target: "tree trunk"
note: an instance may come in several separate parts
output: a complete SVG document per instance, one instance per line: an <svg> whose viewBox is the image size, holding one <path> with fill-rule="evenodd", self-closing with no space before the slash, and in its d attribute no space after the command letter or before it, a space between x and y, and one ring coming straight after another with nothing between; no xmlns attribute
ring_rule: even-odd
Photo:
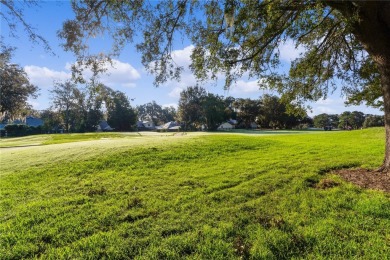
<svg viewBox="0 0 390 260"><path fill-rule="evenodd" d="M385 155L384 159L383 164L377 171L389 173L390 171L390 61L390 57L388 58L386 63L379 67L379 69L381 76L381 82L383 95L384 107L384 116L386 136L385 141Z"/></svg>
<svg viewBox="0 0 390 260"><path fill-rule="evenodd" d="M384 114L386 135L385 142L385 154L383 164L377 171L388 173L390 173L390 2L384 1L359 1L360 7L358 10L359 20L354 26L354 34L363 45L364 49L368 52L376 64L381 77L381 82L384 106ZM348 14L345 8L345 14Z"/></svg>

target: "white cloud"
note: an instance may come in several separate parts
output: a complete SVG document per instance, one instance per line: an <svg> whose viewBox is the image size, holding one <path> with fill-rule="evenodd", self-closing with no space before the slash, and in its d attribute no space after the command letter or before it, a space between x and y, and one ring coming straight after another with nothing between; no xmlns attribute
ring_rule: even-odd
<svg viewBox="0 0 390 260"><path fill-rule="evenodd" d="M114 80L114 82L126 82L138 79L140 78L140 74L131 64L122 62L118 60L114 59L112 61L112 66L108 65L109 64L106 65L107 69L106 75L111 79L109 80Z"/></svg>
<svg viewBox="0 0 390 260"><path fill-rule="evenodd" d="M114 59L112 61L112 65L109 64L105 64L104 68L108 69L103 73L101 74L99 80L104 84L110 87L114 88L118 86L129 88L134 88L136 85L134 81L141 78L140 74L131 64L122 62L118 60ZM88 78L92 76L92 72L89 70L84 71L84 77Z"/></svg>
<svg viewBox="0 0 390 260"><path fill-rule="evenodd" d="M63 81L71 78L71 74L70 72L62 71L58 71L52 70L46 67L42 67L31 65L27 66L25 66L24 69L28 76L32 84L36 85L41 88L49 88L53 86L53 81Z"/></svg>
<svg viewBox="0 0 390 260"><path fill-rule="evenodd" d="M311 105L313 109L312 113L309 114L312 116L324 113L331 114L338 114L343 112L343 111L347 110L345 106L344 101L342 98L338 97L332 97L325 99L321 99L317 101L312 103Z"/></svg>
<svg viewBox="0 0 390 260"><path fill-rule="evenodd" d="M114 88L118 86L128 88L134 88L136 85L134 81L140 78L140 74L131 64L122 62L118 60L112 59L112 65L108 64L104 65L107 70L100 76L100 81L110 87ZM40 87L50 88L53 84L53 81L63 81L67 80L71 78L71 72L70 72L72 64L67 62L65 66L65 71L57 71L50 69L46 67L40 67L32 65L26 66L24 68L30 79L31 83L32 83ZM84 78L89 78L92 76L92 72L89 70L85 70L83 74Z"/></svg>
<svg viewBox="0 0 390 260"><path fill-rule="evenodd" d="M182 66L187 67L191 64L191 55L194 48L193 44L188 46L183 49L173 51L171 55L173 60L178 66Z"/></svg>
<svg viewBox="0 0 390 260"><path fill-rule="evenodd" d="M179 67L183 67L184 71L183 73L187 73L190 72L189 67L191 63L191 57L192 51L195 47L192 45L188 45L190 46L187 46L182 49L175 50L171 52L171 55L174 65ZM159 70L156 66L156 61L153 61L148 64L147 68L143 68L142 72L147 73L149 72L149 70L158 72Z"/></svg>
<svg viewBox="0 0 390 260"><path fill-rule="evenodd" d="M300 46L297 49L293 40L289 39L279 47L280 55L280 59L289 62L299 57L300 55L300 53L304 52L304 48Z"/></svg>
<svg viewBox="0 0 390 260"><path fill-rule="evenodd" d="M190 86L195 86L197 82L195 77L189 68L189 66L191 63L191 54L194 47L192 44L181 49L175 50L171 52L171 55L175 66L182 67L183 69L180 75L180 81L174 80L168 80L161 86L173 88L173 89L169 95L171 97L176 97L178 96L176 92L178 88L184 89ZM151 62L148 67L153 70L155 70L155 62ZM145 73L149 73L149 70L145 68L142 72Z"/></svg>

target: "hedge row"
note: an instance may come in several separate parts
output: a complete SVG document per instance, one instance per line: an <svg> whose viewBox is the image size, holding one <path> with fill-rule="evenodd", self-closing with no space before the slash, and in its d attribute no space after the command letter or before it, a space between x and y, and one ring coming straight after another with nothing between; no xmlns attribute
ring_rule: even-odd
<svg viewBox="0 0 390 260"><path fill-rule="evenodd" d="M6 132L7 136L17 137L30 135L39 134L43 133L43 130L41 126L36 127L19 124L14 124L10 125L6 125L4 131L1 131L1 136L4 136Z"/></svg>

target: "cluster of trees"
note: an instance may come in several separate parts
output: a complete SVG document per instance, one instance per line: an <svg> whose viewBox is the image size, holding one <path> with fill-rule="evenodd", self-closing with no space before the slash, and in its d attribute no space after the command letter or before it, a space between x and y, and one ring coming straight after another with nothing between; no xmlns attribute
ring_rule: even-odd
<svg viewBox="0 0 390 260"><path fill-rule="evenodd" d="M225 97L206 92L204 88L196 86L194 87L189 87L181 92L178 107L178 114L177 119L184 125L186 129L198 129L205 125L208 130L216 130L222 122L232 119L237 121L237 126L241 128L251 128L251 124L255 123L264 128L291 128L303 124L310 123L310 119L306 115L302 116L291 115L287 113L287 108L277 96L265 95L256 100L230 97Z"/></svg>
<svg viewBox="0 0 390 260"><path fill-rule="evenodd" d="M114 90L100 83L93 84L93 82L83 89L81 89L74 83L70 81L64 82L56 82L51 92L52 105L50 109L42 112L41 116L45 123L44 129L48 130L63 127L66 132L85 132L96 131L98 125L101 120L105 119L111 127L119 131L131 131L136 121L136 113L130 104L128 97L122 92Z"/></svg>
<svg viewBox="0 0 390 260"><path fill-rule="evenodd" d="M174 121L176 120L177 112L174 106L167 107L163 107L155 102L156 101L153 101L146 104L137 106L136 109L137 115L139 120L144 121L151 121L156 125L161 125L167 122Z"/></svg>
<svg viewBox="0 0 390 260"><path fill-rule="evenodd" d="M24 70L19 65L11 63L12 52L12 48L2 48L0 55L0 90L1 96L0 103L1 121L5 123L31 114L44 120L44 125L42 129L45 132L62 129L67 132L82 132L95 131L100 121L106 119L109 125L119 131L127 131L132 130L137 118L135 109L133 109L127 96L122 92L114 90L100 83L96 83L92 81L83 88L71 81L61 82L55 82L51 92L51 100L52 106L48 109L39 113L33 111L27 102L28 99L36 97L38 93L38 87L31 84ZM18 133L22 131L19 128Z"/></svg>
<svg viewBox="0 0 390 260"><path fill-rule="evenodd" d="M327 126L345 129L358 129L362 127L384 126L384 118L380 116L366 115L359 111L345 112L339 115L322 114L315 116L312 120L303 113L304 116L297 116L287 113L287 107L278 96L265 95L257 99L246 99L220 96L210 93L200 86L189 87L181 92L177 112L174 107L163 107L154 101L134 108L130 105L130 101L123 92L116 91L102 84L91 81L83 88L71 81L61 82L56 82L51 92L52 105L50 109L37 113L33 111L27 102L28 97L37 97L38 88L30 83L26 74L20 66L11 63L12 49L3 49L0 55L0 89L2 96L0 104L0 110L4 121L31 114L44 119L44 125L41 129L45 132L62 129L66 132L84 132L95 131L101 119L106 119L109 125L119 131L132 131L137 120L152 120L156 126L176 120L181 122L187 130L198 129L205 125L208 130L216 130L221 123L231 119L236 120L238 128L251 128L251 124L255 123L264 128L285 128L290 129L294 127L313 125L320 128ZM303 110L299 107L290 105L289 109Z"/></svg>
<svg viewBox="0 0 390 260"><path fill-rule="evenodd" d="M30 83L26 74L20 66L11 63L12 49L3 49L0 56L1 74L0 89L2 96L0 106L0 110L2 114L2 121L11 121L16 118L25 116L29 114L44 119L43 132L57 132L61 129L66 132L84 132L95 131L101 119L106 119L109 125L119 131L129 131L133 129L137 120L152 120L157 125L176 120L181 122L188 129L199 129L204 124L208 130L216 130L221 123L231 119L237 120L239 128L250 128L253 121L264 128L291 128L308 121L303 117L288 115L286 106L275 96L266 95L257 100L228 97L227 98L209 93L203 87L189 87L181 92L178 111L173 106L164 108L154 101L134 108L130 105L130 101L123 92L116 91L98 82L92 80L83 87L73 81L55 82L51 91L51 107L38 113L32 110L27 103L28 98L37 96L38 88Z"/></svg>
<svg viewBox="0 0 390 260"><path fill-rule="evenodd" d="M333 128L346 129L357 129L370 127L383 126L385 124L383 116L375 115L365 114L359 111L354 111L352 112L346 111L339 115L337 114L329 114L323 113L313 117L313 123L314 127L321 128L327 127L329 126Z"/></svg>

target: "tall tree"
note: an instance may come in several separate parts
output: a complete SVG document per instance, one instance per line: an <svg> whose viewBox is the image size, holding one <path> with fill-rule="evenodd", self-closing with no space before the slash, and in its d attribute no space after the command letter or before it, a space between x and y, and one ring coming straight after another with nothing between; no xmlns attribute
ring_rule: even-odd
<svg viewBox="0 0 390 260"><path fill-rule="evenodd" d="M350 111L344 111L339 117L339 123L338 127L342 129L344 129L351 130L353 126L354 122L352 115Z"/></svg>
<svg viewBox="0 0 390 260"><path fill-rule="evenodd" d="M69 132L71 128L71 124L73 121L73 125L76 122L74 118L75 115L79 109L80 99L80 95L81 95L80 91L75 84L70 81L64 82L56 82L52 90L50 91L52 95L52 104L53 108L57 110L61 113L63 120L66 132Z"/></svg>
<svg viewBox="0 0 390 260"><path fill-rule="evenodd" d="M178 107L178 116L180 121L185 124L185 129L196 129L200 127L203 122L204 124L203 115L203 101L207 94L205 89L196 85L195 87L189 87L181 92Z"/></svg>
<svg viewBox="0 0 390 260"><path fill-rule="evenodd" d="M156 125L160 124L164 122L162 116L163 118L163 108L158 104L154 101L153 101L146 104L138 106L137 107L138 118L141 120L152 120L155 125Z"/></svg>
<svg viewBox="0 0 390 260"><path fill-rule="evenodd" d="M103 99L101 92L102 84L93 80L87 86L84 92L85 98L83 107L85 108L84 115L85 131L96 131L99 121L103 119L103 113L102 109Z"/></svg>
<svg viewBox="0 0 390 260"><path fill-rule="evenodd" d="M270 127L274 129L277 128L285 128L290 129L293 127L298 125L304 118L307 114L300 115L288 114L286 105L276 96L268 95L264 95L259 99L261 106L261 111L258 117L258 121L261 123L262 127L266 127L266 128ZM291 106L292 109L296 109L295 108Z"/></svg>
<svg viewBox="0 0 390 260"><path fill-rule="evenodd" d="M231 119L236 120L237 118L237 113L234 108L234 106L235 98L230 96L228 97L226 97L224 101L225 105L225 116L227 119Z"/></svg>
<svg viewBox="0 0 390 260"><path fill-rule="evenodd" d="M0 111L3 118L13 118L19 115L22 111L24 109L28 107L27 101L29 97L35 98L37 97L38 87L30 83L26 73L19 65L11 63L12 49L8 48L2 48L0 55Z"/></svg>
<svg viewBox="0 0 390 260"><path fill-rule="evenodd" d="M336 114L329 114L324 113L314 116L313 121L314 126L318 128L323 128L327 126L332 126L330 127L337 128L339 125L339 116Z"/></svg>
<svg viewBox="0 0 390 260"><path fill-rule="evenodd" d="M131 106L128 98L123 92L117 91L113 91L111 94L111 101L107 107L107 113L108 111L107 120L108 124L116 130L121 131L128 131L132 130L136 122L136 114L135 110Z"/></svg>
<svg viewBox="0 0 390 260"><path fill-rule="evenodd" d="M162 122L166 122L175 121L177 116L177 112L175 107L171 106L167 107L164 107L162 110Z"/></svg>
<svg viewBox="0 0 390 260"><path fill-rule="evenodd" d="M98 64L94 55L88 55L88 38L99 33L112 33L114 44L113 54L118 54L127 42L133 40L135 32L143 29L143 41L136 46L143 55L143 62L151 72L156 73L156 83L163 82L170 78L179 78L180 69L174 63L170 54L178 31L190 37L194 45L191 68L199 79L217 78L220 71L224 73L226 87L230 86L247 71L251 77L266 79L259 84L278 90L282 95L283 100L301 104L308 100L318 100L339 86L338 79L346 83L339 87L346 94L356 91L361 91L371 85L370 81L360 73L365 64L372 62L380 83L384 106L386 131L386 145L385 156L381 171L389 171L390 165L390 1L344 1L324 0L320 1L306 0L301 1L289 0L263 0L257 1L213 0L207 1L169 0L151 4L147 1L124 1L120 2L99 0L93 1L74 1L72 6L76 15L75 20L66 21L60 34L65 40L64 47L78 55L80 64ZM291 39L298 46L304 46L303 54L291 63L291 67L288 76L269 69L279 65L279 46Z"/></svg>
<svg viewBox="0 0 390 260"><path fill-rule="evenodd" d="M43 126L43 130L46 132L53 132L51 131L57 132L62 126L62 121L61 114L55 111L53 111L49 109L48 109L46 110L45 110L40 113L40 117L44 122Z"/></svg>
<svg viewBox="0 0 390 260"><path fill-rule="evenodd" d="M365 119L365 116L363 112L357 111L349 112L351 111L344 111L339 117L339 128L350 129L358 129L362 127Z"/></svg>
<svg viewBox="0 0 390 260"><path fill-rule="evenodd" d="M314 116L313 121L314 127L319 128L323 128L330 125L330 119L328 114L324 113Z"/></svg>
<svg viewBox="0 0 390 260"><path fill-rule="evenodd" d="M375 127L384 126L384 120L383 116L375 115L366 115L365 120L363 124L363 127L366 128L371 127Z"/></svg>
<svg viewBox="0 0 390 260"><path fill-rule="evenodd" d="M257 118L260 114L261 109L259 100L246 99L238 98L233 102L233 106L235 110L237 113L237 118L243 126L244 127L249 129L251 124L251 123L255 122Z"/></svg>
<svg viewBox="0 0 390 260"><path fill-rule="evenodd" d="M203 98L202 107L204 122L206 125L208 130L216 130L220 124L228 118L226 118L225 107L225 103L223 97L218 96L211 93L209 93Z"/></svg>
<svg viewBox="0 0 390 260"><path fill-rule="evenodd" d="M356 129L359 129L363 127L363 124L365 120L365 114L363 112L357 111L353 111L352 114L352 116L354 120L354 125L352 126Z"/></svg>

